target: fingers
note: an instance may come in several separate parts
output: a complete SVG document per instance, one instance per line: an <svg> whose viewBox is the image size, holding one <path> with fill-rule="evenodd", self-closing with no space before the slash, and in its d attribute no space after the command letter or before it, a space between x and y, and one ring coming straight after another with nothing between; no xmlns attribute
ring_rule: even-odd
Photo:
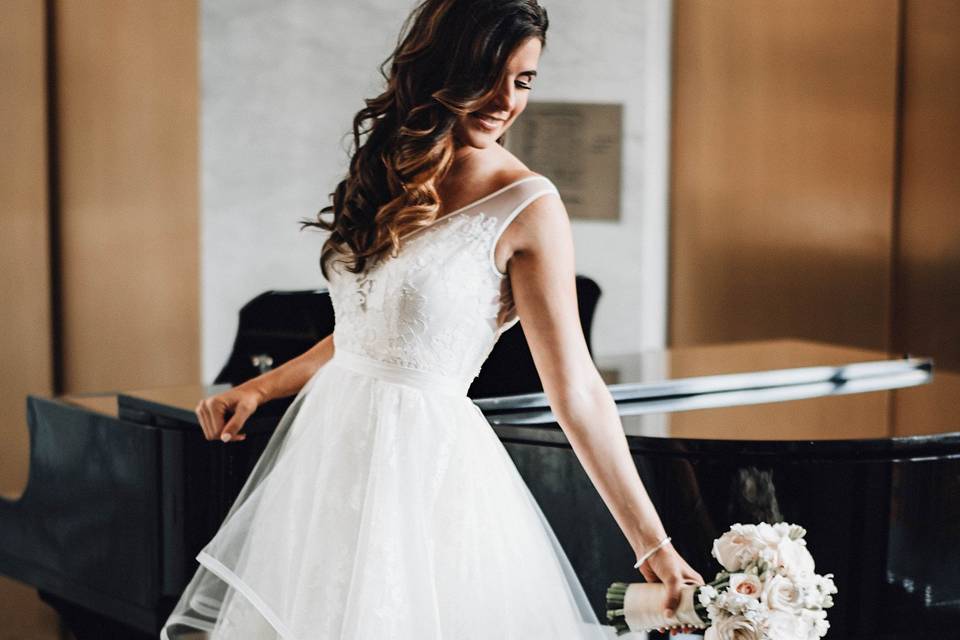
<svg viewBox="0 0 960 640"><path fill-rule="evenodd" d="M234 414L224 427L220 433L220 439L225 442L232 441L241 441L245 439L246 435L237 433L243 425L248 417L252 414L256 407L244 402L239 402L234 409Z"/></svg>
<svg viewBox="0 0 960 640"><path fill-rule="evenodd" d="M683 570L683 580L689 584L704 585L705 581L701 575L697 572L688 566Z"/></svg>
<svg viewBox="0 0 960 640"><path fill-rule="evenodd" d="M668 591L665 604L665 614L669 617L674 616L680 602L681 597L680 592L682 584L671 580L666 583L668 587Z"/></svg>
<svg viewBox="0 0 960 640"><path fill-rule="evenodd" d="M206 440L214 440L218 438L223 428L224 414L226 407L223 402L218 400L216 395L202 400L198 405L195 412L200 422Z"/></svg>
<svg viewBox="0 0 960 640"><path fill-rule="evenodd" d="M212 429L213 420L206 400L202 400L196 407L195 412L199 421L205 437L208 440L212 440L214 436Z"/></svg>

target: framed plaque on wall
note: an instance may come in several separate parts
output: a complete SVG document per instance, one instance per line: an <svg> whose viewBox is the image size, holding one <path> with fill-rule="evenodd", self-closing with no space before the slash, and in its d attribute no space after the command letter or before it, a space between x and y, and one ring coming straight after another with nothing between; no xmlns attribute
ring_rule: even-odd
<svg viewBox="0 0 960 640"><path fill-rule="evenodd" d="M531 169L551 179L558 188L571 218L602 220L620 220L622 132L622 103L531 102L506 133L505 146Z"/></svg>

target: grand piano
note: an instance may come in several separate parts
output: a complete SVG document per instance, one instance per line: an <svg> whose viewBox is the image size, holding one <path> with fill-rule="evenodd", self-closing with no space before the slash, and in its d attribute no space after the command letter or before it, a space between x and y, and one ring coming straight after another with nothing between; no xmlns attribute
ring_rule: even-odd
<svg viewBox="0 0 960 640"><path fill-rule="evenodd" d="M785 521L803 524L820 573L833 573L838 587L828 638L899 640L929 630L950 638L960 623L960 464L960 374L933 370L932 359L808 341L786 339L661 350L595 359L617 403L634 461L677 549L702 575L711 577L719 568L710 554L711 541L735 522ZM38 588L41 597L59 611L78 640L154 638L197 565L194 556L217 529L291 399L274 399L245 423L246 441L225 445L204 440L193 410L199 400L298 354L332 330L332 312L325 290L302 292L268 292L243 308L235 348L215 384L58 396L29 395L30 468L26 489L17 501L0 499L0 573ZM469 393L506 447L562 543L602 620L606 587L613 581L640 581L631 550L580 465L544 398L519 324L506 333ZM588 336L599 289L588 279L578 278L582 323Z"/></svg>

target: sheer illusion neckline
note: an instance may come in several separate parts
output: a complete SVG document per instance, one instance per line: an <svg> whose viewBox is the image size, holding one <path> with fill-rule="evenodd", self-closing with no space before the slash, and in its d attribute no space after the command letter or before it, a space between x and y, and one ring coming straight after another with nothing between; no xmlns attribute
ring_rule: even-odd
<svg viewBox="0 0 960 640"><path fill-rule="evenodd" d="M544 177L540 175L522 177L504 186L446 214L435 219L426 225L418 228L402 237L401 240L405 240L441 222L459 214L480 204L496 196L521 183L536 179L543 179Z"/></svg>

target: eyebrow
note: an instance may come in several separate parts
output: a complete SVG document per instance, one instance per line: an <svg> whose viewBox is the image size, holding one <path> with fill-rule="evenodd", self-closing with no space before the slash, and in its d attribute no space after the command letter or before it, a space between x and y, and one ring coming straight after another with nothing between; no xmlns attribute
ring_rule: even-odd
<svg viewBox="0 0 960 640"><path fill-rule="evenodd" d="M532 77L533 77L537 76L537 71L533 70L527 70L529 71L524 71L519 73L518 75L528 75Z"/></svg>

